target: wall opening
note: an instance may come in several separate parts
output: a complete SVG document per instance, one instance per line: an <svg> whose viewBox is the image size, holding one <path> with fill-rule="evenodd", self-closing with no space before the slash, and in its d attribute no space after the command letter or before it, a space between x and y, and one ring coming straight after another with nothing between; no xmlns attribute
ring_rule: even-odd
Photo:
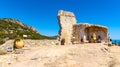
<svg viewBox="0 0 120 67"><path fill-rule="evenodd" d="M107 38L107 29L102 27L94 26L89 27L85 28L85 31L87 35L87 38L90 43L100 43L106 40Z"/></svg>
<svg viewBox="0 0 120 67"><path fill-rule="evenodd" d="M65 45L65 39L62 39L61 41L61 45Z"/></svg>

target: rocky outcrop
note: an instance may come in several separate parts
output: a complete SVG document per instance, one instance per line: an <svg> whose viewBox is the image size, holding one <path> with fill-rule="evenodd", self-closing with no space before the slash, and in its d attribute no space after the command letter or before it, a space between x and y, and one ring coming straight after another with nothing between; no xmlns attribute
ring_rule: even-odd
<svg viewBox="0 0 120 67"><path fill-rule="evenodd" d="M11 53L4 55L0 55L0 67L120 67L120 48L119 46L115 46L109 47L108 46L95 43L96 44L88 44L80 45L82 44L76 45L65 45L67 46L55 45L49 44L49 46L47 45L41 45L40 47L40 45L34 48L35 47L32 47L28 48L28 47L23 49L23 53L17 54L12 53L11 55Z"/></svg>
<svg viewBox="0 0 120 67"><path fill-rule="evenodd" d="M71 39L72 35L73 25L76 24L76 20L75 15L71 12L69 12L61 10L59 11L57 16L60 27L60 34L59 32L60 36L60 41L64 43L60 43L63 45L71 44Z"/></svg>
<svg viewBox="0 0 120 67"><path fill-rule="evenodd" d="M58 41L54 40L37 40L25 39L24 42L24 47L22 48L26 48L27 46L27 48L32 47L37 47L41 45L52 45L50 44L55 45L59 44L58 43ZM8 51L6 50L10 47L13 48L14 42L14 40L9 40L2 45L0 45L0 49L6 51Z"/></svg>
<svg viewBox="0 0 120 67"><path fill-rule="evenodd" d="M18 20L10 18L0 18L0 20L2 20L6 22L13 23L15 23L25 28L31 29L33 31L37 32L37 31L34 27L30 26L27 25Z"/></svg>
<svg viewBox="0 0 120 67"><path fill-rule="evenodd" d="M9 39L14 39L18 37L18 36L26 38L31 39L51 39L51 37L49 37L39 34L36 29L31 26L25 24L18 20L13 19L9 18L0 18L0 33L1 31L0 36L0 45L7 41ZM25 34L25 37L24 36Z"/></svg>
<svg viewBox="0 0 120 67"><path fill-rule="evenodd" d="M13 22L11 23L16 23L22 26L25 26L23 23L18 20L17 20L10 18L2 18L0 19L10 23Z"/></svg>

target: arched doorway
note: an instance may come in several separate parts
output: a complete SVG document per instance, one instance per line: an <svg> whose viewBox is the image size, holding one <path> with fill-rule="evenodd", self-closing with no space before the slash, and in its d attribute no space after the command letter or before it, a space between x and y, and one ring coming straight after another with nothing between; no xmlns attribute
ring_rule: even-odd
<svg viewBox="0 0 120 67"><path fill-rule="evenodd" d="M61 45L65 45L65 39L62 39L61 41Z"/></svg>
<svg viewBox="0 0 120 67"><path fill-rule="evenodd" d="M90 43L97 42L98 43L99 42L103 42L107 40L107 28L102 27L98 26L91 26L86 28L85 29L86 35L88 40Z"/></svg>

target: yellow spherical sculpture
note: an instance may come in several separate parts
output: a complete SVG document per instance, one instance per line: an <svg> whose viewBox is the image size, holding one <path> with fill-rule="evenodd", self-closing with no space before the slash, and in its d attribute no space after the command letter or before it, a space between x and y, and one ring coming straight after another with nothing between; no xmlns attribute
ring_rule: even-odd
<svg viewBox="0 0 120 67"><path fill-rule="evenodd" d="M23 39L19 38L17 38L16 40L15 38L14 44L14 48L17 48L18 49L23 47L24 46L24 42Z"/></svg>

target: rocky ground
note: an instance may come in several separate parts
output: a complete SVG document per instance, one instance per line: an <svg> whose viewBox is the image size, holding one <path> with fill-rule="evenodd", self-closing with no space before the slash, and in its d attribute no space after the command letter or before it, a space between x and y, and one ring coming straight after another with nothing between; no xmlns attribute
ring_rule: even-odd
<svg viewBox="0 0 120 67"><path fill-rule="evenodd" d="M6 54L7 55L0 55L0 67L120 67L120 48L119 46L115 46L109 47L100 43L95 43L87 44L89 43L84 44L66 45L58 45L54 42L56 42L56 40L44 40L38 41L34 40L26 40L25 43L25 47L19 50L18 49L18 53L11 52ZM0 47L6 49L4 48L13 43L12 39L11 41L5 42L7 43L1 46ZM20 54L19 52L20 50Z"/></svg>

